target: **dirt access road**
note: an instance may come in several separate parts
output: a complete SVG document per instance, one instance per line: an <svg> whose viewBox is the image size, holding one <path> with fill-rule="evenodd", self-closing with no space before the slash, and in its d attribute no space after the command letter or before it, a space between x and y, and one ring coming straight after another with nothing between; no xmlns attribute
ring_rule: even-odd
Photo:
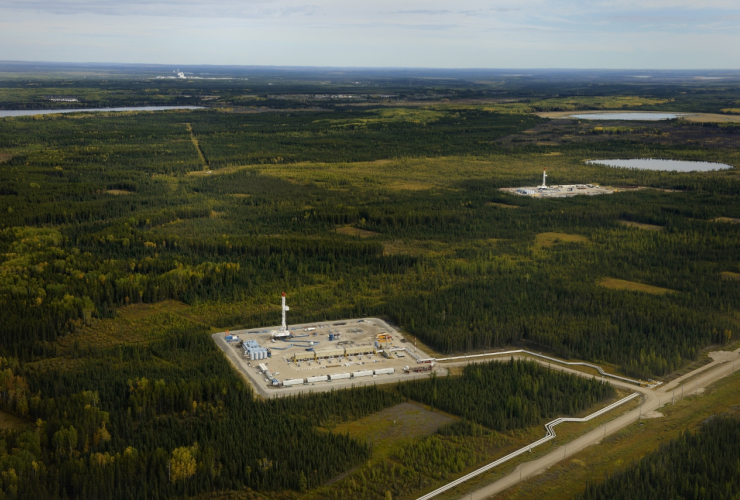
<svg viewBox="0 0 740 500"><path fill-rule="evenodd" d="M740 369L740 349L733 351L718 351L709 354L714 361L654 390L643 388L635 388L633 385L616 381L608 381L614 385L641 392L643 396L643 402L640 408L624 414L619 417L540 458L523 464L514 471L500 479L471 493L466 494L459 500L478 500L487 499L532 476L543 472L568 456L576 453L591 445L598 444L603 438L620 430L661 407L672 402L673 398L679 398L703 392L704 388L716 381ZM564 369L582 376L592 376L581 372Z"/></svg>

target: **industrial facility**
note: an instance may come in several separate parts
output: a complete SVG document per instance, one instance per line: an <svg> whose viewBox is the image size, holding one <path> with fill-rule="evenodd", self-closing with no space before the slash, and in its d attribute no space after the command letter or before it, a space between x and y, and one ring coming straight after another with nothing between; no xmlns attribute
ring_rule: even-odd
<svg viewBox="0 0 740 500"><path fill-rule="evenodd" d="M545 183L548 176L545 169L543 169L542 184L538 186L511 188L501 188L501 191L522 196L545 198L563 198L581 195L587 195L592 196L606 194L611 194L615 191L593 184L554 185L549 186Z"/></svg>
<svg viewBox="0 0 740 500"><path fill-rule="evenodd" d="M279 326L223 333L224 347L243 372L247 374L251 382L263 390L285 390L289 388L300 391L306 386L374 383L379 376L405 377L419 375L433 371L434 365L431 358L403 338L400 333L382 320L375 318L355 319L299 325L288 325L286 313L290 310L286 303L286 296L283 292L281 299L281 322ZM408 363L415 360L417 364L409 368ZM389 377L386 381L395 381L395 377Z"/></svg>

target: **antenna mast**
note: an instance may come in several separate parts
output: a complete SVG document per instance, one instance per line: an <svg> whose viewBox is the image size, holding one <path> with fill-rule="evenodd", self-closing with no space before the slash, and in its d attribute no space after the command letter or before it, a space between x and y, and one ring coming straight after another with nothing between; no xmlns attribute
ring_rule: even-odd
<svg viewBox="0 0 740 500"><path fill-rule="evenodd" d="M543 175L542 184L541 188L546 188L546 180L547 176L546 172L546 168L544 168L543 171Z"/></svg>

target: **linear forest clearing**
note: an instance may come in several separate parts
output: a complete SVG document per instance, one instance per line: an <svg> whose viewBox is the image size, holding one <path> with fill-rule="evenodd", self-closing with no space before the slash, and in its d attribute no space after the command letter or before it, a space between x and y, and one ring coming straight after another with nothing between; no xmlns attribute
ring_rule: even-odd
<svg viewBox="0 0 740 500"><path fill-rule="evenodd" d="M673 293L676 291L665 288L658 287L642 283L612 278L605 278L600 280L598 284L603 287L615 290L620 290L637 291L657 295L663 295L667 293Z"/></svg>

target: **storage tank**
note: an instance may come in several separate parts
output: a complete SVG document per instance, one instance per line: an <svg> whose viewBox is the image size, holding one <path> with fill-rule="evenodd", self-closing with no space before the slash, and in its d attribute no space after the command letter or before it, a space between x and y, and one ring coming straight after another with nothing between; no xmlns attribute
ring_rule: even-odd
<svg viewBox="0 0 740 500"><path fill-rule="evenodd" d="M327 375L322 375L320 376L315 376L306 378L306 382L308 383L321 382L326 381L329 379Z"/></svg>
<svg viewBox="0 0 740 500"><path fill-rule="evenodd" d="M350 373L339 373L335 374L332 374L328 376L331 381L343 379L348 379L351 377Z"/></svg>
<svg viewBox="0 0 740 500"><path fill-rule="evenodd" d="M283 387L287 387L295 385L299 385L304 384L304 380L302 379L287 379L282 382Z"/></svg>
<svg viewBox="0 0 740 500"><path fill-rule="evenodd" d="M384 369L379 369L374 371L375 375L389 374L393 374L395 371L395 369L393 368L382 368Z"/></svg>
<svg viewBox="0 0 740 500"><path fill-rule="evenodd" d="M374 374L372 370L360 370L362 371L353 372L352 374L352 378L356 378L363 377L371 376Z"/></svg>

